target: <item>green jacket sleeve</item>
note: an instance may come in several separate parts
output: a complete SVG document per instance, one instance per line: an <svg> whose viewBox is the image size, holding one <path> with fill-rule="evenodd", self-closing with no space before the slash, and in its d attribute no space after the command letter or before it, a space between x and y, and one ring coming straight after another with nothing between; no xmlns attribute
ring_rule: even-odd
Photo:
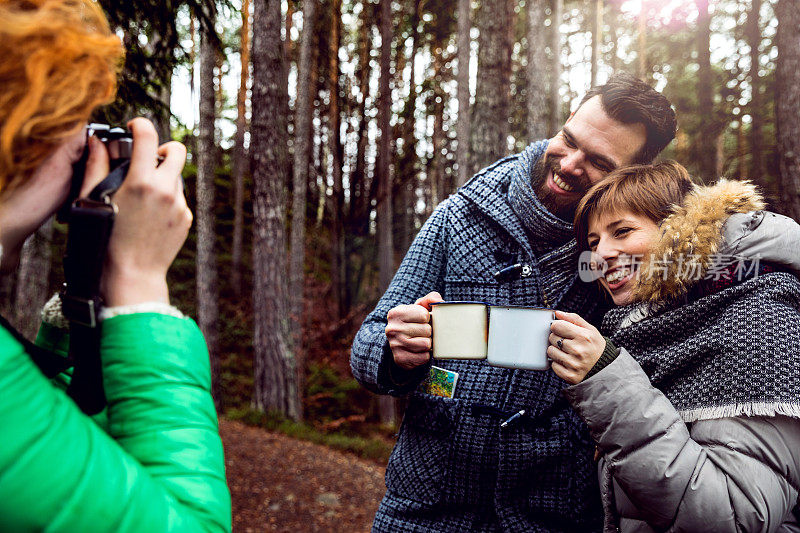
<svg viewBox="0 0 800 533"><path fill-rule="evenodd" d="M194 321L155 314L134 314L107 319L103 324L101 347L105 389L108 400L108 433L104 432L61 391L46 380L7 331L0 329L0 388L4 391L0 410L3 444L0 448L0 531L91 531L128 532L229 531L231 527L230 498L225 479L223 453L210 388L209 361L203 338Z"/></svg>

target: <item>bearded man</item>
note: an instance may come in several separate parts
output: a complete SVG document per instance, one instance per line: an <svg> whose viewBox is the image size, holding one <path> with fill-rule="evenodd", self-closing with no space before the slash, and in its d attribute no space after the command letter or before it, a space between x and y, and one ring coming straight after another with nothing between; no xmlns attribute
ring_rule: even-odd
<svg viewBox="0 0 800 533"><path fill-rule="evenodd" d="M668 99L643 82L625 74L614 75L605 85L592 88L554 138L531 143L522 153L505 158L484 169L437 208L419 232L385 294L361 326L351 352L351 370L358 381L373 392L410 398L401 430L386 470L387 490L373 523L373 531L599 531L603 526L593 445L586 427L561 396L564 383L554 373L493 367L480 360L436 360L436 369L431 366L430 304L440 301L479 301L497 305L539 306L577 313L596 323L606 309L594 285L579 282L577 270L578 253L571 223L576 206L586 190L617 167L651 162L675 136L676 120ZM457 377L453 391L445 396L430 394L423 382L433 372Z"/></svg>

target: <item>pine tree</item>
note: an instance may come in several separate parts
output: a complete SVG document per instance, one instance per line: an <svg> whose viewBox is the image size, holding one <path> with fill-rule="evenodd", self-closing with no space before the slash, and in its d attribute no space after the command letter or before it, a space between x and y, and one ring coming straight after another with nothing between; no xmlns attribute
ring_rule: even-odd
<svg viewBox="0 0 800 533"><path fill-rule="evenodd" d="M495 0L491 2L482 2L477 12L476 23L479 30L478 74L472 121L471 155L474 169L481 168L505 156L508 150L510 85L511 75L511 51L512 5L510 0Z"/></svg>
<svg viewBox="0 0 800 533"><path fill-rule="evenodd" d="M783 211L796 220L800 220L800 111L800 60L800 4L794 0L778 0L776 11L778 21L778 59L776 76L777 88L776 116L778 137L778 149Z"/></svg>
<svg viewBox="0 0 800 533"><path fill-rule="evenodd" d="M219 384L218 323L219 314L218 306L217 266L215 252L216 232L214 210L214 180L217 150L214 138L215 134L215 105L214 72L218 50L215 45L216 41L211 35L214 31L213 23L205 26L201 32L200 49L200 110L197 179L196 193L197 197L196 217L197 231L197 283L196 288L198 323L206 339L211 360L212 383ZM219 393L215 386L215 400L219 408Z"/></svg>
<svg viewBox="0 0 800 533"><path fill-rule="evenodd" d="M457 150L456 159L458 170L457 185L461 186L468 180L472 173L472 169L470 165L469 150L471 132L470 121L470 104L469 67L471 52L471 41L470 37L471 23L471 0L458 0L458 52L457 90L458 106L457 139Z"/></svg>
<svg viewBox="0 0 800 533"><path fill-rule="evenodd" d="M300 354L304 290L303 286L304 276L306 208L307 191L311 158L311 120L312 116L311 83L311 59L315 14L316 0L303 0L303 23L298 70L295 121L294 145L292 221L290 266L289 270L291 310L295 344Z"/></svg>
<svg viewBox="0 0 800 533"><path fill-rule="evenodd" d="M563 15L563 0L552 0L551 29L551 74L550 97L549 132L551 137L562 127L562 117L560 92L562 68L561 61L561 36L560 27Z"/></svg>
<svg viewBox="0 0 800 533"><path fill-rule="evenodd" d="M716 179L717 159L716 142L718 135L714 121L709 119L714 116L713 96L714 92L710 56L710 23L709 0L695 0L698 11L696 42L699 67L697 81L697 92L698 98L697 117L707 117L701 128L704 146L697 151L700 176L705 179Z"/></svg>
<svg viewBox="0 0 800 533"><path fill-rule="evenodd" d="M527 42L528 46L527 55L527 138L529 142L545 138L547 134L547 89L545 73L548 69L545 51L546 41L544 4L540 1L528 0L527 5L528 28L527 35Z"/></svg>
<svg viewBox="0 0 800 533"><path fill-rule="evenodd" d="M284 62L285 56L281 38L281 0L255 0L253 18L253 69L251 145L254 217L253 264L254 276L253 297L254 319L254 387L253 406L262 411L277 411L293 419L301 418L300 390L297 383L296 364L291 348L287 297L285 285L287 270L285 222L285 185L288 179L287 157L288 147L288 96L286 92Z"/></svg>
<svg viewBox="0 0 800 533"><path fill-rule="evenodd" d="M246 117L246 103L250 64L250 47L249 38L250 26L249 22L250 0L243 0L241 13L242 19L240 34L240 61L241 65L240 84L237 95L237 115L233 162L234 204L234 226L232 248L231 281L235 296L239 298L242 293L242 276L244 192L244 176L247 169L247 155L244 144L245 134L247 128Z"/></svg>
<svg viewBox="0 0 800 533"><path fill-rule="evenodd" d="M760 59L759 47L761 40L761 33L759 23L761 4L761 0L752 0L752 2L747 21L747 38L750 49L750 66L749 70L751 91L752 95L749 110L751 121L749 138L751 161L749 176L753 179L760 180L763 176L762 136L763 124L763 111L761 93L761 83L759 57Z"/></svg>
<svg viewBox="0 0 800 533"><path fill-rule="evenodd" d="M378 173L379 175L378 226L379 266L380 287L383 292L387 289L394 272L392 228L392 197L391 160L391 139L392 133L390 125L391 109L391 57L392 21L391 0L380 0L380 26L381 44L379 88L380 92L379 117L380 142L378 159L379 165ZM388 396L381 396L379 401L381 422L391 425L396 425L396 408L394 399Z"/></svg>

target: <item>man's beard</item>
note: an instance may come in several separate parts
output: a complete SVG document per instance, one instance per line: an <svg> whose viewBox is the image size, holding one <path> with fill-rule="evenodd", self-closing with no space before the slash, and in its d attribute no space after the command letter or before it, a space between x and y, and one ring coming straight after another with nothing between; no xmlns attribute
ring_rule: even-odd
<svg viewBox="0 0 800 533"><path fill-rule="evenodd" d="M562 220L572 223L574 218L579 199L569 198L565 198L561 195L552 191L547 185L547 175L551 171L555 174L562 174L558 158L555 156L549 156L545 155L538 159L531 171L531 182L534 190L537 196L547 210ZM584 192L587 188L583 183L578 184L581 180L572 176L568 183Z"/></svg>

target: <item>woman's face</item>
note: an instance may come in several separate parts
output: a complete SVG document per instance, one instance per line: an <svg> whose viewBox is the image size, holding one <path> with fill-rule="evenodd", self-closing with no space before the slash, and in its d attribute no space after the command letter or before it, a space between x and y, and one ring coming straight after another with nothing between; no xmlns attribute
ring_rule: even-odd
<svg viewBox="0 0 800 533"><path fill-rule="evenodd" d="M650 247L658 233L658 224L649 218L629 212L603 214L590 217L588 227L588 248L605 261L606 265L604 273L599 279L600 284L609 292L615 305L626 305L633 301L633 288L638 277L638 269L645 254L649 252Z"/></svg>

